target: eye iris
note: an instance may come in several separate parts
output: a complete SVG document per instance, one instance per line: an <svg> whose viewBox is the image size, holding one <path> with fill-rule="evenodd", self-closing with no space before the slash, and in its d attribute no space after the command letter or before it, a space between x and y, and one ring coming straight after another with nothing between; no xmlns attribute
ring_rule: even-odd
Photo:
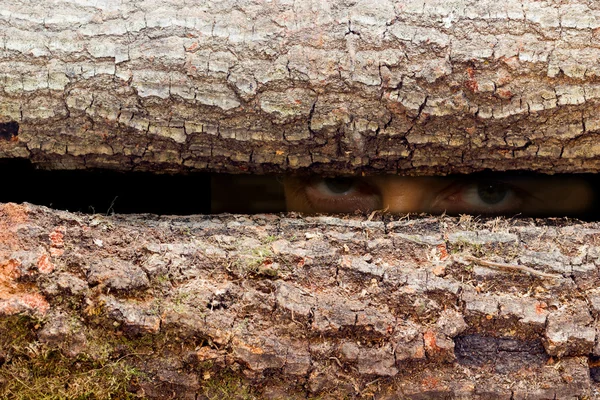
<svg viewBox="0 0 600 400"><path fill-rule="evenodd" d="M350 178L324 178L324 182L328 190L335 194L344 194L350 191L354 187L355 183L354 179Z"/></svg>
<svg viewBox="0 0 600 400"><path fill-rule="evenodd" d="M478 185L478 195L483 202L489 205L493 205L499 203L507 197L508 190L504 184L498 183L487 183Z"/></svg>

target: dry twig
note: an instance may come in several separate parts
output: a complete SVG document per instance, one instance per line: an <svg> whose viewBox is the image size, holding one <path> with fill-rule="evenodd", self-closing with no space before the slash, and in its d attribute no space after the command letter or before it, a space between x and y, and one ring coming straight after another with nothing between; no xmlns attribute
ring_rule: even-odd
<svg viewBox="0 0 600 400"><path fill-rule="evenodd" d="M484 260L470 255L463 256L463 258L469 261L471 261L483 266L497 269L513 271L518 271L530 274L535 276L547 278L552 278L556 279L564 277L558 274L553 274L540 271L534 269L526 266L521 265L513 264L502 263Z"/></svg>

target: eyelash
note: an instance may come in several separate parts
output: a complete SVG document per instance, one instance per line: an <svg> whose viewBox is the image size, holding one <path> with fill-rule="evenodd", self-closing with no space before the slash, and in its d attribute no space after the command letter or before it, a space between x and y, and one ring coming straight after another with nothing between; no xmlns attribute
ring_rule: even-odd
<svg viewBox="0 0 600 400"><path fill-rule="evenodd" d="M437 207L452 196L460 196L460 200L450 204L451 206L456 207L460 210L464 209L463 212L476 210L476 212L494 214L508 212L521 206L527 199L533 197L530 193L523 189L513 184L499 180L491 180L479 179L467 181L456 182L444 189L436 196L436 200L432 203ZM478 190L478 186L489 182L491 184L499 184L505 187L509 193L508 195L512 197L512 204L501 206L489 205L491 206L470 204L464 201L465 193L469 190ZM503 200L501 202L509 202L509 200ZM465 204L460 205L461 202Z"/></svg>
<svg viewBox="0 0 600 400"><path fill-rule="evenodd" d="M355 184L355 188L352 194L336 196L334 195L324 195L317 199L310 199L310 189L319 192L317 186L324 181L320 178L306 179L303 186L298 188L298 193L302 195L303 202L311 208L320 212L341 212L366 211L380 208L381 196L375 186L362 180L357 180Z"/></svg>
<svg viewBox="0 0 600 400"><path fill-rule="evenodd" d="M436 207L451 213L460 212L475 212L485 214L496 214L518 210L522 203L531 196L528 192L511 183L497 180L476 179L472 180L455 182L439 192L429 209L423 209L424 212L435 212ZM337 196L323 194L323 189L319 187L324 181L320 178L306 179L304 186L297 188L297 194L300 194L303 201L309 208L323 212L350 212L358 210L363 211L381 208L381 196L375 185L362 180L356 180L354 191L350 194ZM491 205L477 204L471 198L469 202L468 196L479 196L476 192L480 186L487 183L501 185L508 191L508 198L504 199L498 204ZM453 196L458 198L455 200L448 200Z"/></svg>
<svg viewBox="0 0 600 400"><path fill-rule="evenodd" d="M496 215L553 216L568 213L583 215L594 211L597 206L598 194L589 178L535 177L497 174L499 175L451 176L446 178L440 177L412 178L391 176L344 178L334 178L337 182L332 186L329 178L312 177L300 178L289 178L285 184L288 209L310 213L351 213L357 211L379 210L385 207L391 213L421 212L432 213ZM344 190L344 184L338 180L353 181L352 190Z"/></svg>

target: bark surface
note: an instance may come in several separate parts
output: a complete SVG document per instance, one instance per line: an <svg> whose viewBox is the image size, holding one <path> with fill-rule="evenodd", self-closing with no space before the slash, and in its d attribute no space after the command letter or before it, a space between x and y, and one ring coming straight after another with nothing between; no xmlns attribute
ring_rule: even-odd
<svg viewBox="0 0 600 400"><path fill-rule="evenodd" d="M127 392L152 398L366 398L389 399L412 398L551 399L596 398L600 297L600 224L579 222L431 217L392 219L353 217L301 217L290 215L157 217L148 215L112 216L75 214L29 205L0 205L0 394L31 390L40 372L17 368L40 356L48 364L58 362L55 353L83 371L59 377L62 389L84 374L110 369L114 380L123 371L137 371L128 378ZM246 386L245 397L235 397L230 393ZM237 385L221 387L233 379Z"/></svg>
<svg viewBox="0 0 600 400"><path fill-rule="evenodd" d="M77 0L48 2L33 0L3 0L0 17L0 158L24 157L46 168L103 168L173 172L193 170L279 172L307 169L349 174L359 170L415 174L523 169L547 172L596 172L600 169L598 135L600 128L600 3L587 0L507 0L319 1L101 0Z"/></svg>
<svg viewBox="0 0 600 400"><path fill-rule="evenodd" d="M104 398L106 393L137 394L152 398L253 398L453 398L550 399L598 397L600 224L555 220L483 220L421 217L403 219L276 216L201 216L181 217L77 215L28 205L0 204L0 397L44 398L43 394ZM600 3L584 0L536 0L295 1L241 1L75 0L65 1L3 0L0 12L0 158L24 158L49 169L103 168L160 172L213 171L240 172L385 172L419 174L524 169L545 172L599 172L600 154Z"/></svg>

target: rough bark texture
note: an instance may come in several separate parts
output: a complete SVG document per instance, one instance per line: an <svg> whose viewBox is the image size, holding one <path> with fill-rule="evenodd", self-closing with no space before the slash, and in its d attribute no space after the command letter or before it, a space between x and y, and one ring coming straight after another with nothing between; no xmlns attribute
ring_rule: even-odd
<svg viewBox="0 0 600 400"><path fill-rule="evenodd" d="M0 394L35 388L36 373L24 367L41 355L56 354L43 362L56 362L57 356L84 370L58 378L63 389L83 374L110 368L112 378L129 370L127 391L153 398L353 398L399 399L404 398L558 399L597 398L597 367L600 303L600 224L579 222L428 217L395 219L276 216L200 216L180 217L80 215L28 205L0 205L0 343ZM497 268L498 263L530 267L533 273Z"/></svg>
<svg viewBox="0 0 600 400"><path fill-rule="evenodd" d="M551 220L483 220L421 217L400 219L273 216L210 216L178 217L77 215L28 205L0 204L0 396L4 398L100 398L142 395L152 398L413 398L550 399L599 397L600 224ZM493 0L337 1L75 0L65 1L3 0L0 9L0 158L26 158L45 168L109 168L118 170L263 172L288 171L441 173L521 169L549 172L600 172L600 66L600 4L585 0Z"/></svg>
<svg viewBox="0 0 600 400"><path fill-rule="evenodd" d="M310 167L311 171L350 172L360 170L414 173L466 172L488 168L496 170L523 169L551 172L599 171L600 35L600 3L587 0L499 0L327 1L87 0L53 1L3 0L0 12L0 157L25 157L46 168L104 168L164 171L210 170L217 171L291 171Z"/></svg>

